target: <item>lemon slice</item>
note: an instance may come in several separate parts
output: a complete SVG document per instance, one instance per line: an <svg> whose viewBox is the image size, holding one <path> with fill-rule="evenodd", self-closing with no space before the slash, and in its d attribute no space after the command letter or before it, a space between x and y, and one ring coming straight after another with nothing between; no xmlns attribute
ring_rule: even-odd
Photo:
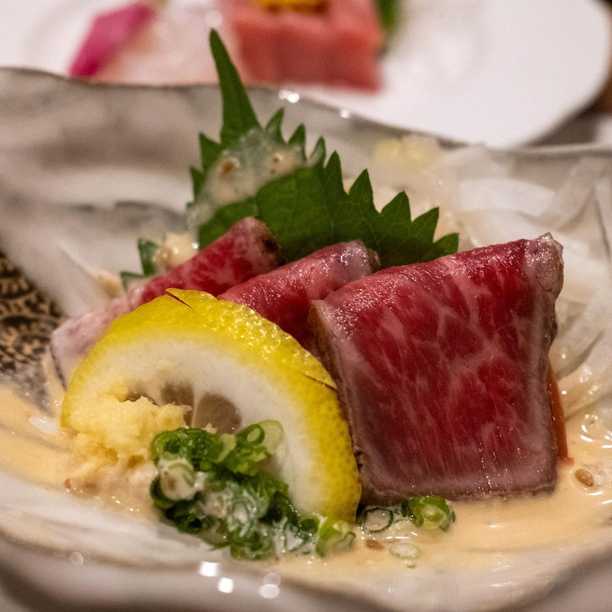
<svg viewBox="0 0 612 612"><path fill-rule="evenodd" d="M332 379L319 361L282 330L247 307L194 291L169 290L168 295L156 299L117 319L74 372L63 403L62 424L88 440L89 447L99 445L109 456L123 458L141 448L147 448L155 432L181 425L185 413L212 398L217 412L226 410L240 427L263 420L273 419L281 423L284 434L273 468L288 485L292 498L299 509L347 520L353 520L361 491L347 424L341 413ZM169 390L179 390L187 406L165 402Z"/></svg>

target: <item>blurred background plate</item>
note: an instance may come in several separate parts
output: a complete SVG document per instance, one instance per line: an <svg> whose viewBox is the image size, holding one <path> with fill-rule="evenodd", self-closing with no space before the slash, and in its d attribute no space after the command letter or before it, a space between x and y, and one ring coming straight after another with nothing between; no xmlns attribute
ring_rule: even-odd
<svg viewBox="0 0 612 612"><path fill-rule="evenodd" d="M492 146L512 146L540 140L588 105L602 89L608 74L610 55L610 25L606 7L595 0L449 0L404 0L404 20L382 62L384 87L374 95L323 87L289 87L297 92L363 117L405 129L419 130L462 141L483 142ZM98 11L124 4L125 0L30 0L22 3L0 3L0 65L27 66L64 73L92 18ZM219 25L214 0L174 0L178 5L198 3L210 9L209 25Z"/></svg>
<svg viewBox="0 0 612 612"><path fill-rule="evenodd" d="M604 5L588 0L445 0L434 2L420 0L409 3L408 20L383 63L386 88L373 98L353 93L339 93L321 89L308 91L316 99L344 107L370 119L404 128L412 128L467 142L483 142L493 146L513 146L542 138L592 101L605 82L609 65L610 45L610 29Z"/></svg>

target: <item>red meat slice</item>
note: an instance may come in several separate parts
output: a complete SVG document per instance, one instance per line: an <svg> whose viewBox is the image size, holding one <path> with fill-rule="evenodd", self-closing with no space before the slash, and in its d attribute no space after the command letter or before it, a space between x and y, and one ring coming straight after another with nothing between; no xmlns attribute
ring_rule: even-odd
<svg viewBox="0 0 612 612"><path fill-rule="evenodd" d="M227 20L235 34L243 64L253 79L270 82L286 81L331 83L373 89L378 85L378 55L383 42L383 36L372 0L329 0L321 11L312 14L286 10L272 12L257 5L250 0L228 0L222 4Z"/></svg>
<svg viewBox="0 0 612 612"><path fill-rule="evenodd" d="M277 246L266 225L252 217L237 222L230 230L207 247L198 252L194 257L163 275L154 278L145 285L139 303L145 303L163 294L170 288L203 290L216 296L237 284L241 283L250 278L269 271L277 265Z"/></svg>
<svg viewBox="0 0 612 612"><path fill-rule="evenodd" d="M561 247L549 235L535 240L524 240L477 249L425 263L387 269L348 285L313 305L312 319L323 358L335 377L352 431L354 447L360 463L365 502L393 502L410 495L437 494L452 498L460 498L552 489L556 481L556 446L547 387L549 348L556 332L554 305L562 285Z"/></svg>
<svg viewBox="0 0 612 612"><path fill-rule="evenodd" d="M51 351L60 374L66 383L75 366L102 335L113 319L163 294L169 288L194 289L218 295L231 287L259 274L267 272L277 265L277 246L267 227L255 218L246 218L237 223L225 234L195 255L188 261L165 274L154 278L145 285L131 290L124 296L115 299L104 309L69 319L54 331L51 340Z"/></svg>
<svg viewBox="0 0 612 612"><path fill-rule="evenodd" d="M110 62L113 58L155 15L154 9L145 2L136 2L114 10L103 13L95 18L69 70L69 74L74 77L91 77L95 75Z"/></svg>
<svg viewBox="0 0 612 612"><path fill-rule="evenodd" d="M350 282L372 273L378 267L377 257L359 241L330 245L304 258L267 273L260 275L230 289L221 295L221 298L247 305L264 317L278 325L305 346L310 346L311 336L307 321L310 304L313 300L322 299L337 289Z"/></svg>

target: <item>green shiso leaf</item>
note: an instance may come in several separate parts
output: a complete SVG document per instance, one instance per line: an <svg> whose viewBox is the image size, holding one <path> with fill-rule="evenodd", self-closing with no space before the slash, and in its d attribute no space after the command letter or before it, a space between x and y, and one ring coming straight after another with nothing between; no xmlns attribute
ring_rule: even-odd
<svg viewBox="0 0 612 612"><path fill-rule="evenodd" d="M424 257L424 261L432 260L443 256L452 254L457 252L459 245L459 234L455 233L451 233L442 237L432 245L432 247Z"/></svg>
<svg viewBox="0 0 612 612"><path fill-rule="evenodd" d="M435 242L433 238L438 218L438 208L433 209L411 221L409 200L404 192L400 193L379 212L375 209L371 184L367 170L361 174L347 193L343 188L341 164L338 154L333 153L326 166L318 164L301 168L262 187L253 198L221 208L199 230L200 245L205 246L223 234L239 219L252 215L265 222L278 242L284 258L289 262L305 256L322 247L342 241L361 240L380 255L382 267L425 261L456 252L458 244L458 234L449 234Z"/></svg>
<svg viewBox="0 0 612 612"><path fill-rule="evenodd" d="M243 201L227 205L217 210L208 222L200 226L198 233L198 241L201 248L211 243L222 235L235 223L243 218L253 216L257 217L259 212L254 198L250 198Z"/></svg>
<svg viewBox="0 0 612 612"><path fill-rule="evenodd" d="M281 108L273 115L266 125L265 129L267 133L273 137L277 142L282 142L282 124L284 117L284 108Z"/></svg>
<svg viewBox="0 0 612 612"><path fill-rule="evenodd" d="M124 290L128 290L133 285L157 273L157 267L155 261L155 256L159 248L158 244L152 241L144 239L139 239L137 245L141 266L142 273L136 273L128 271L122 271L119 273ZM193 168L192 175L193 177Z"/></svg>
<svg viewBox="0 0 612 612"><path fill-rule="evenodd" d="M199 142L201 162L204 170L208 169L218 158L223 149L221 145L211 140L200 132L199 137Z"/></svg>
<svg viewBox="0 0 612 612"><path fill-rule="evenodd" d="M204 247L227 231L236 221L248 216L255 216L267 224L278 243L284 260L291 261L307 255L319 248L342 241L361 240L380 255L382 267L425 261L456 252L458 244L458 235L449 234L433 242L438 219L438 209L433 209L412 220L409 200L405 193L398 194L380 212L375 208L371 182L367 171L362 172L347 193L344 189L340 157L335 151L327 160L325 140L320 137L308 159L307 164L288 174L272 180L263 186L252 197L220 207L208 221L199 227L199 247ZM218 34L213 31L210 37L211 50L217 67L223 103L223 126L221 132L221 145L204 136L200 136L202 169L192 169L194 198L201 192L208 171L226 148L236 143L253 129L263 130L278 143L297 146L305 154L306 132L303 125L298 126L287 142L282 135L283 109L276 112L263 129L259 124L239 76Z"/></svg>
<svg viewBox="0 0 612 612"><path fill-rule="evenodd" d="M191 167L190 171L192 183L192 190L194 201L200 192L204 184L205 180L205 176L204 172L197 168Z"/></svg>
<svg viewBox="0 0 612 612"><path fill-rule="evenodd" d="M210 34L210 46L217 71L222 95L223 109L223 125L221 131L221 143L225 149L236 142L239 138L252 129L260 126L248 96L237 71L218 33L213 29Z"/></svg>
<svg viewBox="0 0 612 612"><path fill-rule="evenodd" d="M290 137L288 141L289 144L299 146L302 150L305 149L306 141L306 133L305 126L301 123L295 130L293 134Z"/></svg>
<svg viewBox="0 0 612 612"><path fill-rule="evenodd" d="M138 241L138 248L142 269L142 273L145 277L154 275L156 272L155 255L160 246L150 240L140 239Z"/></svg>

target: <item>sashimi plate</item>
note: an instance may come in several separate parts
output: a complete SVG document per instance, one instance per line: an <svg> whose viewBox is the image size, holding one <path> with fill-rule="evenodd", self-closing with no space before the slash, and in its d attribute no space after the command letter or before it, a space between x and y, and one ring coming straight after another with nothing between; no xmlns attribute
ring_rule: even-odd
<svg viewBox="0 0 612 612"><path fill-rule="evenodd" d="M488 610L527 607L532 610L608 610L612 587L601 578L612 569L612 529L604 523L552 545L480 550L477 533L473 541L474 556L464 565L443 569L419 562L413 569L401 564L371 563L357 571L348 559L343 566L322 561L268 565L240 563L190 537L178 535L169 527L105 509L99 505L22 479L0 459L0 584L11 602L46 609L114 608L135 605L150 609L189 609L239 610L249 606L259 610ZM197 159L197 133L218 131L219 97L216 87L152 88L85 85L36 71L1 70L0 81L0 251L8 257L0 260L0 329L4 372L10 369L7 333L10 317L22 316L31 340L57 321L58 309L71 315L99 305L103 300L88 272L137 268L136 237L175 226L190 195L186 169ZM533 210L516 211L502 199L492 206L497 217L490 225L475 223L485 215L471 199L455 203L465 214L462 222L472 242L511 240L517 232L539 231L538 223L520 226L515 215L537 215L566 239L566 275L578 280L568 284L577 302L596 285L609 283L609 226L603 221L612 209L610 182L612 150L575 148L491 154L481 149L461 149L449 162L460 166L463 176L500 180L528 179L542 186L536 193L517 192ZM386 158L379 142L407 143L400 132L342 116L336 111L303 102L287 105L287 130L304 121L313 137L325 134L329 149L340 151L348 177L369 165L380 184L405 187L417 204L427 186L421 181L402 185L403 162ZM562 194L550 203L546 198L568 178L582 172L595 177L602 188L594 195ZM252 100L261 117L269 117L279 105L278 93L255 89ZM40 392L35 368L16 382L36 401ZM443 210L448 193L433 191ZM15 432L16 443L28 443Z"/></svg>

